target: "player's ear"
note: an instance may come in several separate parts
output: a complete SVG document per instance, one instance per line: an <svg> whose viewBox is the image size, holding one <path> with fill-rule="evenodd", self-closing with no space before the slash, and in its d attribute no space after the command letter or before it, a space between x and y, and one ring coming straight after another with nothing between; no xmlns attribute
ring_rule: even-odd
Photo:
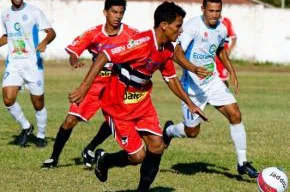
<svg viewBox="0 0 290 192"><path fill-rule="evenodd" d="M104 9L103 12L104 16L107 17L107 10Z"/></svg>
<svg viewBox="0 0 290 192"><path fill-rule="evenodd" d="M168 25L168 23L164 21L160 23L160 28L161 26L162 30L166 30L166 29Z"/></svg>

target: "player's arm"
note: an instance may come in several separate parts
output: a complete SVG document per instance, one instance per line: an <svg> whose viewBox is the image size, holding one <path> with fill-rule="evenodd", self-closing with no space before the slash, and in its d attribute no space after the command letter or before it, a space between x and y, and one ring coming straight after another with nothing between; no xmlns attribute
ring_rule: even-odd
<svg viewBox="0 0 290 192"><path fill-rule="evenodd" d="M231 43L230 41L229 47L227 51L228 56L230 56L232 52L236 45L237 39L237 37L235 36L231 36L233 37L229 37L231 38Z"/></svg>
<svg viewBox="0 0 290 192"><path fill-rule="evenodd" d="M42 43L39 43L36 49L36 51L45 52L47 45L50 43L55 39L56 35L56 34L53 28L48 28L44 30L46 34L45 38L40 42Z"/></svg>
<svg viewBox="0 0 290 192"><path fill-rule="evenodd" d="M183 68L188 70L192 72L193 73L195 73L198 77L203 78L209 75L211 75L211 72L207 71L205 67L197 66L196 66L189 61L185 56L185 54L181 46L180 45L176 45L174 53L174 59L177 64Z"/></svg>
<svg viewBox="0 0 290 192"><path fill-rule="evenodd" d="M97 57L95 61L91 66L85 78L79 87L73 91L69 94L69 101L72 103L80 103L83 99L87 93L92 84L94 80L109 60L105 53L100 53Z"/></svg>
<svg viewBox="0 0 290 192"><path fill-rule="evenodd" d="M187 94L183 89L179 80L177 77L172 77L174 78L170 78L166 79L167 84L171 91L179 98L186 103L191 112L191 113L195 113L199 115L204 121L207 121L208 119L203 111L193 103Z"/></svg>
<svg viewBox="0 0 290 192"><path fill-rule="evenodd" d="M225 49L223 48L225 47L219 47L217 51L217 55L220 59L229 73L231 78L231 83L234 87L234 90L236 94L238 93L239 89L238 82L237 78L236 73L232 64Z"/></svg>
<svg viewBox="0 0 290 192"><path fill-rule="evenodd" d="M5 34L6 35L2 35L0 39L0 47L6 44L7 44L7 35Z"/></svg>
<svg viewBox="0 0 290 192"><path fill-rule="evenodd" d="M72 68L74 69L82 67L85 65L82 61L79 60L77 55L76 54L69 51L66 52L69 54L69 61Z"/></svg>

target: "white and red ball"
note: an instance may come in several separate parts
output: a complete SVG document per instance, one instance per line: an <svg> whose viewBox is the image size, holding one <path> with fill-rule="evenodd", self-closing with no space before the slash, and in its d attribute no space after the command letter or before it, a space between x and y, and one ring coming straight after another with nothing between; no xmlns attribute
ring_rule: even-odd
<svg viewBox="0 0 290 192"><path fill-rule="evenodd" d="M267 167L269 168L265 168L258 176L257 181L259 188L261 192L285 192L288 186L288 179L286 174L281 170L276 167Z"/></svg>

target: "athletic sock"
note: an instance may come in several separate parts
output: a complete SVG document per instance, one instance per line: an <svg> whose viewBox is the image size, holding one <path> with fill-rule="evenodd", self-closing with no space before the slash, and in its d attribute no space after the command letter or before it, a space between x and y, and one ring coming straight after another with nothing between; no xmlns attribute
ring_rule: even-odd
<svg viewBox="0 0 290 192"><path fill-rule="evenodd" d="M235 146L237 155L238 163L241 166L244 164L242 163L247 161L246 154L246 134L244 126L242 122L241 123L233 125L234 124L230 124L230 130L231 136Z"/></svg>
<svg viewBox="0 0 290 192"><path fill-rule="evenodd" d="M37 123L38 130L37 137L38 138L44 139L45 137L45 132L47 124L47 111L45 107L44 108L40 110L35 112L35 115Z"/></svg>
<svg viewBox="0 0 290 192"><path fill-rule="evenodd" d="M65 144L69 138L71 134L72 130L73 129L66 130L61 126L59 129L58 133L57 134L53 148L53 152L52 153L51 158L55 160L58 160L63 148Z"/></svg>
<svg viewBox="0 0 290 192"><path fill-rule="evenodd" d="M19 106L18 102L15 102L14 104L9 107L5 107L9 110L8 111L15 120L21 124L22 129L26 129L30 128L30 124L28 120L25 117L20 105Z"/></svg>
<svg viewBox="0 0 290 192"><path fill-rule="evenodd" d="M140 179L138 188L137 192L142 192L149 191L150 186L153 182L158 172L162 154L155 154L149 151L146 151L146 156L143 162L142 163L140 170Z"/></svg>
<svg viewBox="0 0 290 192"><path fill-rule="evenodd" d="M97 146L99 145L111 135L111 130L107 122L105 122L107 121L103 122L98 132L88 145L87 144L86 149L93 151L94 151Z"/></svg>
<svg viewBox="0 0 290 192"><path fill-rule="evenodd" d="M105 161L104 161L106 166L110 168L113 167L124 167L128 165L134 165L129 161L127 152L123 150L120 151L115 153L107 153L105 157Z"/></svg>
<svg viewBox="0 0 290 192"><path fill-rule="evenodd" d="M170 137L187 137L184 129L185 125L184 127L184 123L180 123L178 124L169 126L166 130L166 134Z"/></svg>

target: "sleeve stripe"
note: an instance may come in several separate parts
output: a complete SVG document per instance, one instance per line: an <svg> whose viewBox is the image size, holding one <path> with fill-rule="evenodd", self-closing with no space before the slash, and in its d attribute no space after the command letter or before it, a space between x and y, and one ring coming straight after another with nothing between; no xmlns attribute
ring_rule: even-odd
<svg viewBox="0 0 290 192"><path fill-rule="evenodd" d="M69 53L71 53L77 56L78 59L79 57L79 55L77 53L66 47L65 50Z"/></svg>

